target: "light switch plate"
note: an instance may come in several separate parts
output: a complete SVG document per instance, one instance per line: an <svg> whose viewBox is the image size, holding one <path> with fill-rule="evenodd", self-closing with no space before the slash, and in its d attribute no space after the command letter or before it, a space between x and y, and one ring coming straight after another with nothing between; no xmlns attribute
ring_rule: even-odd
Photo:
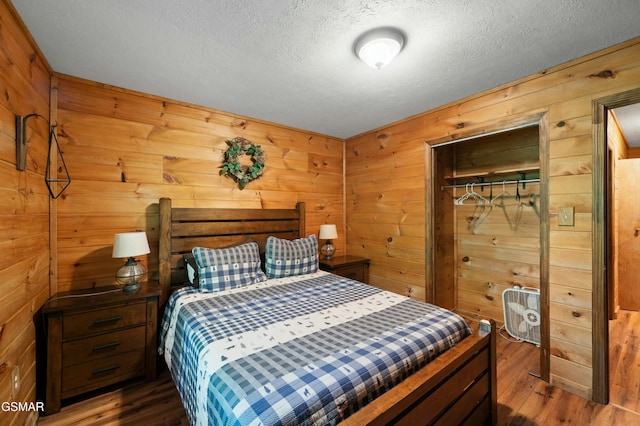
<svg viewBox="0 0 640 426"><path fill-rule="evenodd" d="M558 224L560 226L574 226L574 207L559 207Z"/></svg>

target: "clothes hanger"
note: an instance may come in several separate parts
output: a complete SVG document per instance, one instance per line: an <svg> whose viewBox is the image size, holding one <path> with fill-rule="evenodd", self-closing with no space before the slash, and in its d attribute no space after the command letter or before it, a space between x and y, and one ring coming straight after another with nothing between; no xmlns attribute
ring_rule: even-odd
<svg viewBox="0 0 640 426"><path fill-rule="evenodd" d="M471 193L469 189L469 184L468 182L465 186L465 193L461 196L457 198L454 202L454 204L459 205L464 205L464 201L471 197Z"/></svg>
<svg viewBox="0 0 640 426"><path fill-rule="evenodd" d="M483 196L477 193L474 189L475 183L469 183L465 185L466 192L454 202L457 205L466 205L465 201L469 200L473 202L468 204L473 204L486 205L491 204L489 200Z"/></svg>
<svg viewBox="0 0 640 426"><path fill-rule="evenodd" d="M503 185L502 192L498 194L498 195L491 199L491 202L497 206L498 207L504 207L508 206L515 205L519 202L517 201L513 201L509 202L508 200L514 197L507 191L506 186L506 181L503 181L502 184ZM496 203L497 199L502 201L500 203Z"/></svg>

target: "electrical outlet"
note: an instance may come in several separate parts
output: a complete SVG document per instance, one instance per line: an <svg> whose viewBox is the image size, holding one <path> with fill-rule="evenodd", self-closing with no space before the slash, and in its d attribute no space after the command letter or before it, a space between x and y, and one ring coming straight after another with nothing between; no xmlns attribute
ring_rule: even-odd
<svg viewBox="0 0 640 426"><path fill-rule="evenodd" d="M13 368L12 372L12 376L13 390L16 394L19 391L20 387L20 370L19 365L17 365Z"/></svg>
<svg viewBox="0 0 640 426"><path fill-rule="evenodd" d="M559 207L558 222L558 226L574 226L574 207Z"/></svg>

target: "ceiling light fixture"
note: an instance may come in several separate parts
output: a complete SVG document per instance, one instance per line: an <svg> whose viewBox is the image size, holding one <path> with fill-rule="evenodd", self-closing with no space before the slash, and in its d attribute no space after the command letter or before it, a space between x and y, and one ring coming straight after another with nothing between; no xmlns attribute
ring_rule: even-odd
<svg viewBox="0 0 640 426"><path fill-rule="evenodd" d="M404 44L404 36L400 31L394 28L386 27L381 27L366 32L357 39L355 45L355 53L361 60L371 67L380 69L390 63L401 50Z"/></svg>

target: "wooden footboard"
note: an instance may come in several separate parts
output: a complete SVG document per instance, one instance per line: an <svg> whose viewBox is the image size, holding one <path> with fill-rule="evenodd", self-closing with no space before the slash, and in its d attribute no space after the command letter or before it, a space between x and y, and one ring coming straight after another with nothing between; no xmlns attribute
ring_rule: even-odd
<svg viewBox="0 0 640 426"><path fill-rule="evenodd" d="M496 359L496 324L491 320L491 333L482 335L477 331L392 389L378 398L361 410L339 424L345 426L380 425L394 424L403 425L493 425L497 424Z"/></svg>

